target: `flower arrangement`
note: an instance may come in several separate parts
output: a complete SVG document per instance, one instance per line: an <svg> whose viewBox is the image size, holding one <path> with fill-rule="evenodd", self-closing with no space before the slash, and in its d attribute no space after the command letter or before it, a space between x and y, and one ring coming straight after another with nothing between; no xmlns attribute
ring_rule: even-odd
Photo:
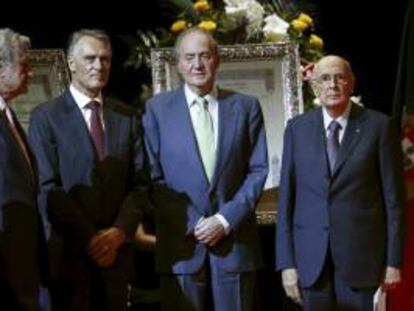
<svg viewBox="0 0 414 311"><path fill-rule="evenodd" d="M219 44L236 44L292 41L298 43L300 47L301 56L305 64L320 58L323 54L323 40L314 31L314 22L311 16L298 10L284 1L269 0L263 4L255 0L228 0L218 1L198 0L194 2L188 0L174 1L180 3L182 11L178 14L177 18L171 25L170 30L162 40L162 45L171 45L177 35L187 28L196 26L211 32Z"/></svg>
<svg viewBox="0 0 414 311"><path fill-rule="evenodd" d="M324 54L323 49L324 43L321 37L315 33L314 20L310 15L301 11L290 0L264 0L260 2L255 0L164 0L162 1L176 12L175 17L169 28L158 29L154 31L144 32L138 31L138 38L127 64L133 66L137 69L144 65L150 68L150 48L172 46L178 34L190 27L199 27L212 33L219 44L234 44L283 42L290 41L298 44L303 68L317 60ZM312 106L313 94L309 86L304 84L305 105L307 109Z"/></svg>

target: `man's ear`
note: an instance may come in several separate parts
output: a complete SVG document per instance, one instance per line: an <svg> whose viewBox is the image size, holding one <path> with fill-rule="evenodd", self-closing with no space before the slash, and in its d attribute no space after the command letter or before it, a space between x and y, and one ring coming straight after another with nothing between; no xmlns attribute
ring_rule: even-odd
<svg viewBox="0 0 414 311"><path fill-rule="evenodd" d="M73 56L68 56L67 59L68 66L71 73L74 73L76 71L76 67L75 62Z"/></svg>

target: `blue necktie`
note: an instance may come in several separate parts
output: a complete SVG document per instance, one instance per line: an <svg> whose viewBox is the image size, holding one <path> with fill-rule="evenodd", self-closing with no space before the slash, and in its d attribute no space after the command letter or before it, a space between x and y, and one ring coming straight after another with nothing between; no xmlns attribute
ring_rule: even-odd
<svg viewBox="0 0 414 311"><path fill-rule="evenodd" d="M331 174L333 173L337 156L339 152L339 146L340 148L339 139L339 130L341 129L341 125L336 121L332 120L330 124L328 126L327 147L327 152L329 163Z"/></svg>

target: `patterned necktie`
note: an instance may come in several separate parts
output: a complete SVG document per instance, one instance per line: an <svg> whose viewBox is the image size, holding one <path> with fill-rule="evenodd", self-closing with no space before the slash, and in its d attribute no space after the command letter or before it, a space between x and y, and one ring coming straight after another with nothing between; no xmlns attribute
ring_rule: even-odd
<svg viewBox="0 0 414 311"><path fill-rule="evenodd" d="M215 153L214 132L212 119L210 114L208 110L208 101L200 96L199 98L195 100L195 104L196 104L194 117L195 117L193 126L194 126L195 133L200 154L206 175L209 181L211 181L214 172L215 162L216 157Z"/></svg>
<svg viewBox="0 0 414 311"><path fill-rule="evenodd" d="M340 145L339 142L339 130L341 129L341 125L336 121L332 120L330 124L328 126L327 147L327 151L329 163L331 174L332 174L334 170L335 164L339 150Z"/></svg>
<svg viewBox="0 0 414 311"><path fill-rule="evenodd" d="M92 101L86 106L91 110L90 127L90 132L97 156L100 162L104 159L104 134L103 127L100 116L100 103L96 101Z"/></svg>

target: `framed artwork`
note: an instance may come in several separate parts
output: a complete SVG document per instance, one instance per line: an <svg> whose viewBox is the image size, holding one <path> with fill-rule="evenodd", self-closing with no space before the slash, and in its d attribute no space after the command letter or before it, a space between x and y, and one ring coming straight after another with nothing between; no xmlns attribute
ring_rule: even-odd
<svg viewBox="0 0 414 311"><path fill-rule="evenodd" d="M219 46L221 62L217 77L218 87L228 89L255 96L259 99L263 113L268 145L269 173L265 184L263 193L256 210L257 219L259 224L271 224L275 222L276 216L276 205L280 174L281 157L283 144L283 133L287 120L294 116L303 112L302 89L300 70L300 60L297 45L286 42L285 43L233 45L229 46ZM177 69L173 48L163 48L161 49L153 49L151 55L152 65L153 89L155 94L173 89L179 86L182 82Z"/></svg>
<svg viewBox="0 0 414 311"><path fill-rule="evenodd" d="M14 111L25 130L27 130L31 111L38 105L58 96L68 87L70 79L64 51L60 49L32 49L30 52L30 63L33 75L29 81L27 92L19 96L12 101Z"/></svg>

